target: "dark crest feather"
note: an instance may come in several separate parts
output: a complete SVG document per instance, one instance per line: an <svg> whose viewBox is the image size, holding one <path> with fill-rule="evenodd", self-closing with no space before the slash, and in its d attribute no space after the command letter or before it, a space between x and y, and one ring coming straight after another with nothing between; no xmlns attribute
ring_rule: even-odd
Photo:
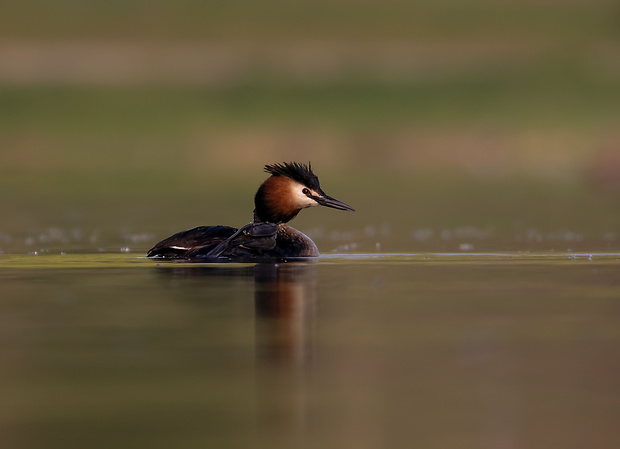
<svg viewBox="0 0 620 449"><path fill-rule="evenodd" d="M304 185L315 190L320 190L320 186L318 178L312 171L310 163L306 165L301 163L293 162L288 163L278 163L269 165L265 165L265 171L274 176L282 176L287 177Z"/></svg>

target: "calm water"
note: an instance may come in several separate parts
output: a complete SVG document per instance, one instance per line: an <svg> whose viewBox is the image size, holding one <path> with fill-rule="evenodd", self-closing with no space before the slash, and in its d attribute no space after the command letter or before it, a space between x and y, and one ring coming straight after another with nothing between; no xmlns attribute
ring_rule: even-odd
<svg viewBox="0 0 620 449"><path fill-rule="evenodd" d="M290 448L295 447L371 448L386 447L489 448L620 448L620 254L507 254L330 255L310 264L251 265L193 265L155 262L126 254L0 255L0 446L9 448L212 447Z"/></svg>

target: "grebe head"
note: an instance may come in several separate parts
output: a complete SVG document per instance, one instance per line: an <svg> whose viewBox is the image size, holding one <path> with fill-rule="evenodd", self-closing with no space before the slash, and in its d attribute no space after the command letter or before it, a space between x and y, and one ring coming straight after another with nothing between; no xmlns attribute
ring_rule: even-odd
<svg viewBox="0 0 620 449"><path fill-rule="evenodd" d="M318 178L312 171L310 164L306 165L294 162L288 163L265 165L265 171L271 175L259 188L255 196L255 202L254 221L265 221L274 223L287 222L294 218L301 209L320 205L342 210L355 210L348 205L329 196L322 191Z"/></svg>

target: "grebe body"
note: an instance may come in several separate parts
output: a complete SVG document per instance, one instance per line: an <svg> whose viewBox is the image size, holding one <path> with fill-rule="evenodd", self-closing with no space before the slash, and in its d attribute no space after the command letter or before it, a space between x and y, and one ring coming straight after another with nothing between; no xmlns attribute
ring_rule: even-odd
<svg viewBox="0 0 620 449"><path fill-rule="evenodd" d="M310 238L286 223L291 220L304 208L321 205L341 210L355 210L346 204L326 195L320 187L318 178L312 171L310 166L298 163L283 163L265 166L265 171L271 175L259 188L255 196L254 220L239 229L227 226L202 226L177 233L161 241L148 251L147 257L172 260L180 259L210 261L301 258L318 257L319 250Z"/></svg>

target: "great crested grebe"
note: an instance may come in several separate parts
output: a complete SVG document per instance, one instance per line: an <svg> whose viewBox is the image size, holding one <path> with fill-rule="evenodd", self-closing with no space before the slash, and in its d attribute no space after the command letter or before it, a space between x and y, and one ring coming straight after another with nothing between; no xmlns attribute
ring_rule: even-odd
<svg viewBox="0 0 620 449"><path fill-rule="evenodd" d="M161 241L148 251L147 257L166 259L231 260L238 259L315 257L319 255L318 249L312 240L301 232L287 225L303 208L321 205L341 210L354 211L352 207L325 194L321 189L318 178L309 165L294 162L268 165L263 168L271 175L259 188L254 199L255 205L253 222L239 229L226 226L202 226L178 233Z"/></svg>

